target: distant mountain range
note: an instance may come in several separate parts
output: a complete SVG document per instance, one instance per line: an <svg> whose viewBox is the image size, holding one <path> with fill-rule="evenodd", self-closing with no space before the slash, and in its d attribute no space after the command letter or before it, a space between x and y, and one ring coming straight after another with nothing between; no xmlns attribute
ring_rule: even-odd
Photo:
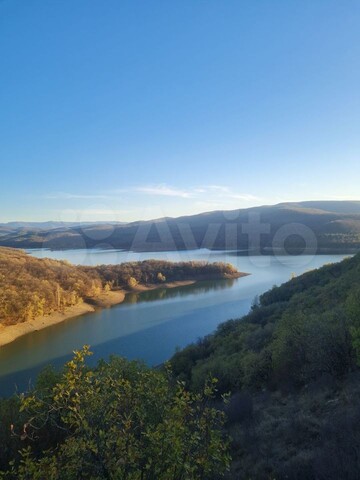
<svg viewBox="0 0 360 480"><path fill-rule="evenodd" d="M62 230L77 227L82 228L91 225L101 225L109 223L103 221L93 222L70 222L48 221L45 222L14 222L0 223L0 237L4 235L15 235L28 233L32 233L40 231L46 232L57 229L58 230ZM114 225L124 225L126 222L113 222Z"/></svg>
<svg viewBox="0 0 360 480"><path fill-rule="evenodd" d="M109 223L104 221L88 222L71 222L49 221L44 222L14 222L0 223L0 228L12 230L25 229L48 230L56 228L69 227L99 224L104 224ZM115 224L123 224L126 222L112 222Z"/></svg>
<svg viewBox="0 0 360 480"><path fill-rule="evenodd" d="M112 248L139 251L154 251L181 250L201 248L237 250L246 253L324 253L345 252L351 253L360 250L360 201L306 201L308 202L288 203L227 211L214 211L196 215L135 222L125 224L99 222L91 224L58 224L57 222L0 224L0 245L24 248L74 249L85 248Z"/></svg>

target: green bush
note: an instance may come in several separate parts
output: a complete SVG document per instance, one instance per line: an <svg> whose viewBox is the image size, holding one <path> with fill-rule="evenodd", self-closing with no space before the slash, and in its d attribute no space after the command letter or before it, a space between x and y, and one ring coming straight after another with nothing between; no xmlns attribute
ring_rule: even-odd
<svg viewBox="0 0 360 480"><path fill-rule="evenodd" d="M14 433L32 441L33 445L23 450L20 459L13 462L9 471L0 476L4 479L36 479L43 480L102 479L147 480L203 479L224 474L229 465L228 443L223 434L224 413L209 406L209 400L214 396L216 381L209 382L201 394L190 394L181 382L173 382L169 374L149 369L141 364L114 357L109 362L101 361L95 369L87 368L84 361L90 350L85 346L82 351L76 352L74 359L67 364L60 378L54 383L54 377L50 374L50 387L21 398L21 411L28 419L22 430ZM36 446L45 434L47 438L47 450L36 453Z"/></svg>

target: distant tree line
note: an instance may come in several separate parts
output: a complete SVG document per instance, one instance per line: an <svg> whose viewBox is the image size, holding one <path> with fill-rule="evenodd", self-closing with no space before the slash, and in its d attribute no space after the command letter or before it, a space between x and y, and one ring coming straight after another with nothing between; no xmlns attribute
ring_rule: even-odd
<svg viewBox="0 0 360 480"><path fill-rule="evenodd" d="M102 281L108 284L113 288L125 288L141 284L145 285L152 284L161 284L167 282L186 280L199 280L221 278L232 278L237 274L237 270L230 264L201 262L197 261L181 262L176 263L158 260L145 260L147 261L125 263L117 265L103 265L95 267L80 267L83 271L91 276L95 272L98 274Z"/></svg>

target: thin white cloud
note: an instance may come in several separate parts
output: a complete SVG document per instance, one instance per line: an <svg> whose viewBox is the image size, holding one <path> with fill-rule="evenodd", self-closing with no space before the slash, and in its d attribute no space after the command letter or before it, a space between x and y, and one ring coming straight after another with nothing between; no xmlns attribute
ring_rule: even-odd
<svg viewBox="0 0 360 480"><path fill-rule="evenodd" d="M135 187L137 192L149 195L165 196L185 198L189 198L193 197L193 193L190 191L183 190L167 186L168 185L161 185L153 186Z"/></svg>
<svg viewBox="0 0 360 480"><path fill-rule="evenodd" d="M153 184L108 190L104 190L92 193L77 193L59 192L51 193L42 198L62 200L64 206L70 204L74 210L63 209L60 215L66 219L71 218L77 221L100 220L110 220L133 221L145 218L142 209L145 203L151 213L146 214L146 218L154 218L156 208L166 209L166 216L178 216L214 210L229 210L258 205L266 202L261 198L251 194L236 191L227 186L221 185L197 185L184 189L165 184ZM118 207L129 206L129 203L132 207L131 211L123 209ZM87 205L87 208L82 209L79 205ZM149 197L145 201L144 196Z"/></svg>
<svg viewBox="0 0 360 480"><path fill-rule="evenodd" d="M210 195L213 197L224 198L249 202L253 201L256 202L261 201L261 198L247 193L238 193L233 191L227 186L216 185L198 186L186 190L177 188L163 184L156 186L150 186L136 187L134 191L148 195L176 197L183 198L200 198L206 195Z"/></svg>
<svg viewBox="0 0 360 480"><path fill-rule="evenodd" d="M210 190L224 193L228 193L230 192L230 188L226 186L218 185L209 185L204 187L206 190Z"/></svg>
<svg viewBox="0 0 360 480"><path fill-rule="evenodd" d="M182 189L164 184L157 185L148 185L132 187L125 189L110 190L106 193L83 194L63 192L56 192L48 194L42 197L47 199L68 200L107 200L117 199L122 194L142 194L152 196L175 197L185 199L200 199L206 196L217 197L217 198L238 200L248 202L254 201L255 202L261 201L261 198L247 193L241 193L235 192L226 186L218 185L212 185L198 186L187 189Z"/></svg>
<svg viewBox="0 0 360 480"><path fill-rule="evenodd" d="M250 194L246 194L228 193L230 194L226 195L227 198L236 199L248 202L253 202L251 201L257 202L262 200L261 197L258 197Z"/></svg>
<svg viewBox="0 0 360 480"><path fill-rule="evenodd" d="M215 185L211 185L202 187L202 193L210 193L215 196L219 198L228 199L239 200L247 202L258 202L262 200L261 197L246 193L241 193L235 192L227 186Z"/></svg>
<svg viewBox="0 0 360 480"><path fill-rule="evenodd" d="M92 194L77 194L62 192L54 192L56 193L51 193L44 196L43 198L50 199L61 199L65 200L84 199L105 199L110 197L108 195Z"/></svg>

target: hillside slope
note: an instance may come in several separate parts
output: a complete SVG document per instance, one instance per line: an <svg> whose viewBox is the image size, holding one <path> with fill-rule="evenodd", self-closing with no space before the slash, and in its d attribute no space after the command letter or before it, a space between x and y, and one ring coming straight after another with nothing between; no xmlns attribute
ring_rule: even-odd
<svg viewBox="0 0 360 480"><path fill-rule="evenodd" d="M228 428L233 438L233 469L230 479L279 479L336 480L342 478L357 480L359 470L360 448L358 396L360 389L360 254L354 257L305 274L267 292L255 301L251 312L242 319L231 320L219 326L216 332L179 352L171 360L174 374L196 392L203 386L210 374L218 378L219 393L232 392L232 397L228 408L229 420Z"/></svg>
<svg viewBox="0 0 360 480"><path fill-rule="evenodd" d="M289 203L229 211L218 211L176 218L164 218L151 221L135 222L123 225L113 224L78 226L48 230L25 230L4 234L0 238L0 245L11 247L64 249L73 248L115 248L138 251L159 251L203 248L216 249L237 249L255 253L285 253L284 246L287 252L294 253L304 253L341 252L357 252L360 248L360 202L333 202L309 202ZM249 222L251 231L255 233L249 242Z"/></svg>

